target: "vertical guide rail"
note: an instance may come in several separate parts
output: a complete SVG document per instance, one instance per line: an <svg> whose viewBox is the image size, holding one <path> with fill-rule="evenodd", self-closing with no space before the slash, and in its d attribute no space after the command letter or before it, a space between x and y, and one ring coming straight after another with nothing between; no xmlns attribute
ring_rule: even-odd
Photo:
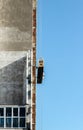
<svg viewBox="0 0 83 130"><path fill-rule="evenodd" d="M31 68L32 66L31 71L31 130L36 130L36 0L32 0L32 44L31 59Z"/></svg>
<svg viewBox="0 0 83 130"><path fill-rule="evenodd" d="M30 129L31 129L31 111L30 113L31 105L31 94L30 96L31 90L31 83L30 85L31 79L30 80L31 76L30 78L31 74L31 65L30 67L31 61L31 52L29 49L26 56L26 122L27 130Z"/></svg>
<svg viewBox="0 0 83 130"><path fill-rule="evenodd" d="M27 51L26 62L26 105L28 105L28 78L27 80L28 76L28 53Z"/></svg>

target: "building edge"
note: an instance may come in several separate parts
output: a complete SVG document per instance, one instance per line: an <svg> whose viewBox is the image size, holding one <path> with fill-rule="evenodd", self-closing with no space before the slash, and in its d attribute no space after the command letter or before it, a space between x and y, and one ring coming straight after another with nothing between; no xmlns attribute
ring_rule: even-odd
<svg viewBox="0 0 83 130"><path fill-rule="evenodd" d="M32 43L31 58L31 130L36 130L36 3L37 5L36 0L32 0Z"/></svg>

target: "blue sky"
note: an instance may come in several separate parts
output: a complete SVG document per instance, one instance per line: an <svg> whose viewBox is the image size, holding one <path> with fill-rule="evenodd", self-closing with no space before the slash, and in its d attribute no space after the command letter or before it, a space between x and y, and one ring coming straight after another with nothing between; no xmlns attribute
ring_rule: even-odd
<svg viewBox="0 0 83 130"><path fill-rule="evenodd" d="M38 0L38 8L37 12L38 18L37 39L37 59L41 57L43 57L45 62L45 77L44 81L42 85L37 85L37 130L83 130L83 0Z"/></svg>

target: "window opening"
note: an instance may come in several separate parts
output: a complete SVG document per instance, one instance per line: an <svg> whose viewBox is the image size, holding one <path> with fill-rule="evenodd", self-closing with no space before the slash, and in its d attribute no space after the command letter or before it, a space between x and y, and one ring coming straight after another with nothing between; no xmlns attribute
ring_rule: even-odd
<svg viewBox="0 0 83 130"><path fill-rule="evenodd" d="M13 108L13 116L18 116L18 108Z"/></svg>
<svg viewBox="0 0 83 130"><path fill-rule="evenodd" d="M0 118L0 127L4 127L4 118Z"/></svg>
<svg viewBox="0 0 83 130"><path fill-rule="evenodd" d="M4 109L2 108L0 108L0 116L4 116Z"/></svg>
<svg viewBox="0 0 83 130"><path fill-rule="evenodd" d="M4 108L0 108L0 127L4 127Z"/></svg>
<svg viewBox="0 0 83 130"><path fill-rule="evenodd" d="M13 127L18 127L18 118L13 118Z"/></svg>
<svg viewBox="0 0 83 130"><path fill-rule="evenodd" d="M6 108L6 115L7 117L11 117L12 113L12 109L10 108Z"/></svg>
<svg viewBox="0 0 83 130"><path fill-rule="evenodd" d="M25 107L3 107L5 108L0 108L0 127L3 128L25 128Z"/></svg>
<svg viewBox="0 0 83 130"><path fill-rule="evenodd" d="M6 118L6 127L11 127L11 118Z"/></svg>
<svg viewBox="0 0 83 130"><path fill-rule="evenodd" d="M25 127L25 118L20 118L20 127Z"/></svg>
<svg viewBox="0 0 83 130"><path fill-rule="evenodd" d="M20 117L25 117L25 108L20 108Z"/></svg>

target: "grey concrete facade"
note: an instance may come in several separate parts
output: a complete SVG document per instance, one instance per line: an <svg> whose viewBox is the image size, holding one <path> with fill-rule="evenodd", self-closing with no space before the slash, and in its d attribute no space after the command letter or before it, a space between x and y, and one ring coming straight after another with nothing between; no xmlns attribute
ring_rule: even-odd
<svg viewBox="0 0 83 130"><path fill-rule="evenodd" d="M31 124L31 115L30 111L31 107L31 83L30 85L31 77L31 59L30 50L29 52L23 51L1 51L0 54L0 108L13 107L20 107L24 106L26 109L26 117L25 115L26 121L26 125L27 123ZM18 128L21 130L28 130L25 128L21 128L23 129ZM4 128L7 129L7 130L11 129L11 128ZM16 130L14 129L12 128L13 129L11 130ZM3 128L0 128L2 130Z"/></svg>
<svg viewBox="0 0 83 130"><path fill-rule="evenodd" d="M12 51L21 51L31 49L32 45L32 1L30 0L0 0L0 48L1 52L3 50L9 51L7 50Z"/></svg>
<svg viewBox="0 0 83 130"><path fill-rule="evenodd" d="M24 73L26 66L26 52L0 52L0 105L25 105L26 101L25 102L26 96L26 95L22 93L25 92L26 94L26 91L24 91L26 86L22 84L24 84ZM26 80L26 77L25 78Z"/></svg>
<svg viewBox="0 0 83 130"><path fill-rule="evenodd" d="M25 128L19 128L19 130L35 130L35 120L36 122L35 115L36 112L35 107L35 92L36 76L36 63L33 61L36 60L36 54L34 50L36 48L35 43L36 45L36 30L34 25L36 20L36 16L34 15L35 9L34 2L37 3L33 0L0 0L0 106L6 108L6 106L14 107L15 106L22 106L26 107L26 123L27 129ZM27 57L28 50L29 51L32 53L29 53L29 57ZM18 130L16 129L18 128L14 129L12 127L12 130ZM6 129L6 126L5 129L7 130L11 129L11 128ZM0 128L2 130L3 128ZM33 9L34 6L34 11Z"/></svg>

